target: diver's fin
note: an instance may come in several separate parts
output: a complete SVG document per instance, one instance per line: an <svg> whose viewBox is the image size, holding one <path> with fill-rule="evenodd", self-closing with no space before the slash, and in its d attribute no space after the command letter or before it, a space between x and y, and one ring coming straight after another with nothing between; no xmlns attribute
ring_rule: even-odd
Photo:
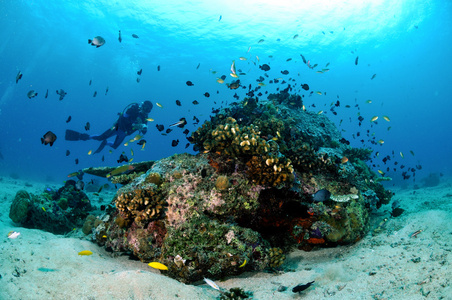
<svg viewBox="0 0 452 300"><path fill-rule="evenodd" d="M79 133L79 132L72 130L67 129L65 135L65 140L72 141L85 140L87 140L91 137L87 134Z"/></svg>

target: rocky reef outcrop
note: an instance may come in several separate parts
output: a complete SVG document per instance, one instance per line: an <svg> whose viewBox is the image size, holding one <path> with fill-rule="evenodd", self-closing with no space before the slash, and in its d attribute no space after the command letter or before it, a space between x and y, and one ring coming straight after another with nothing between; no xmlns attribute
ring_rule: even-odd
<svg viewBox="0 0 452 300"><path fill-rule="evenodd" d="M314 248L354 243L365 235L368 229L370 210L389 202L392 194L376 180L378 176L367 167L365 160L369 158L370 150L352 148L326 116L304 110L301 97L284 93L270 95L268 102L261 103L252 97L232 104L202 125L190 138L196 150L201 151L199 155L180 154L155 162L148 171L119 189L112 205L93 231L93 237L97 243L112 251L132 254L144 262L157 261L167 266L166 275L188 283L207 277L218 278L248 271L279 267L283 262L286 253L295 247L306 250Z"/></svg>
<svg viewBox="0 0 452 300"><path fill-rule="evenodd" d="M89 199L85 193L77 188L76 182L72 180L68 180L63 187L57 190L48 188L42 193L38 195L31 194L24 190L18 191L11 205L9 216L12 221L24 227L41 229L47 231L57 234L65 234L77 227L81 227L84 221L92 207Z"/></svg>

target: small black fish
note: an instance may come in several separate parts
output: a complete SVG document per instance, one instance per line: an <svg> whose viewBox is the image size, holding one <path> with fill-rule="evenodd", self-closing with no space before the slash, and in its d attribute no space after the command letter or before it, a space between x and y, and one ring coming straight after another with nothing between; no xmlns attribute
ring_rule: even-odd
<svg viewBox="0 0 452 300"><path fill-rule="evenodd" d="M129 160L127 156L122 153L117 161L119 163L124 162L128 162L128 160Z"/></svg>
<svg viewBox="0 0 452 300"><path fill-rule="evenodd" d="M316 192L316 193L312 195L312 198L314 202L322 202L326 201L330 199L331 193L326 189L322 189Z"/></svg>
<svg viewBox="0 0 452 300"><path fill-rule="evenodd" d="M122 42L121 31L119 30L118 42L119 40L120 44Z"/></svg>
<svg viewBox="0 0 452 300"><path fill-rule="evenodd" d="M292 58L289 58L285 61L288 62L292 60Z"/></svg>
<svg viewBox="0 0 452 300"><path fill-rule="evenodd" d="M200 65L200 64L199 62L196 68L197 69L199 69Z"/></svg>
<svg viewBox="0 0 452 300"><path fill-rule="evenodd" d="M70 151L68 150L66 150L66 156L69 156L70 155Z"/></svg>
<svg viewBox="0 0 452 300"><path fill-rule="evenodd" d="M269 71L271 69L269 65L268 64L264 64L258 67L260 68L260 69L264 71Z"/></svg>
<svg viewBox="0 0 452 300"><path fill-rule="evenodd" d="M64 99L63 98L68 94L62 89L58 90L55 92L59 95L59 99L60 101Z"/></svg>
<svg viewBox="0 0 452 300"><path fill-rule="evenodd" d="M107 86L105 94L106 96L109 90L109 87Z"/></svg>
<svg viewBox="0 0 452 300"><path fill-rule="evenodd" d="M226 78L226 75L222 75L220 78L223 80L227 79Z"/></svg>
<svg viewBox="0 0 452 300"><path fill-rule="evenodd" d="M88 121L85 126L85 130L88 131L90 130L90 124Z"/></svg>
<svg viewBox="0 0 452 300"><path fill-rule="evenodd" d="M305 290L311 286L315 281L312 281L306 284L300 284L294 287L292 290L293 293L297 293Z"/></svg>
<svg viewBox="0 0 452 300"><path fill-rule="evenodd" d="M96 97L97 95L97 91L95 91L93 95L93 97Z"/></svg>
<svg viewBox="0 0 452 300"><path fill-rule="evenodd" d="M91 86L92 82L92 80L89 81L89 86Z"/></svg>
<svg viewBox="0 0 452 300"><path fill-rule="evenodd" d="M50 144L51 147L55 141L57 138L57 137L53 132L49 131L48 132L44 134L44 135L41 139L41 143L45 145Z"/></svg>
<svg viewBox="0 0 452 300"><path fill-rule="evenodd" d="M103 155L101 160L102 160L103 163L105 160L105 156Z"/></svg>
<svg viewBox="0 0 452 300"><path fill-rule="evenodd" d="M160 65L157 66L157 71L160 71L161 69Z"/></svg>
<svg viewBox="0 0 452 300"><path fill-rule="evenodd" d="M39 94L33 90L31 90L27 93L27 97L30 99L35 97Z"/></svg>
<svg viewBox="0 0 452 300"><path fill-rule="evenodd" d="M289 74L289 71L287 70L282 71L280 72L285 75Z"/></svg>
<svg viewBox="0 0 452 300"><path fill-rule="evenodd" d="M22 78L23 74L21 72L20 70L16 76L16 85L21 78Z"/></svg>
<svg viewBox="0 0 452 300"><path fill-rule="evenodd" d="M185 147L185 149L189 147L190 145L190 143L187 143Z"/></svg>
<svg viewBox="0 0 452 300"><path fill-rule="evenodd" d="M302 84L301 86L304 90L308 91L309 89L309 85L307 84Z"/></svg>
<svg viewBox="0 0 452 300"><path fill-rule="evenodd" d="M156 127L158 130L160 132L164 130L164 125L159 124L161 125L157 124Z"/></svg>
<svg viewBox="0 0 452 300"><path fill-rule="evenodd" d="M305 63L306 65L307 62L305 58L302 54L300 54L300 55L302 59L304 64Z"/></svg>
<svg viewBox="0 0 452 300"><path fill-rule="evenodd" d="M137 39L140 37L138 35L134 34L132 34L132 37Z"/></svg>
<svg viewBox="0 0 452 300"><path fill-rule="evenodd" d="M173 129L169 128L165 131L168 135L168 133L172 132Z"/></svg>
<svg viewBox="0 0 452 300"><path fill-rule="evenodd" d="M176 104L177 106L181 106L181 101L180 100L176 100Z"/></svg>
<svg viewBox="0 0 452 300"><path fill-rule="evenodd" d="M140 75L142 74L142 70L141 68L138 72L137 70L137 74Z"/></svg>
<svg viewBox="0 0 452 300"><path fill-rule="evenodd" d="M208 98L209 96L210 98L210 94L207 92L203 94L205 95L204 96Z"/></svg>
<svg viewBox="0 0 452 300"><path fill-rule="evenodd" d="M172 147L176 147L179 143L179 142L178 138L177 140L173 140L172 143Z"/></svg>
<svg viewBox="0 0 452 300"><path fill-rule="evenodd" d="M48 88L46 91L45 98L49 97L48 96Z"/></svg>
<svg viewBox="0 0 452 300"><path fill-rule="evenodd" d="M188 128L187 130L186 128L183 132L183 134L187 135L189 132Z"/></svg>
<svg viewBox="0 0 452 300"><path fill-rule="evenodd" d="M373 74L371 78L372 81L376 76L376 74Z"/></svg>
<svg viewBox="0 0 452 300"><path fill-rule="evenodd" d="M70 116L69 116L66 121L66 123L69 123L71 121L72 117Z"/></svg>
<svg viewBox="0 0 452 300"><path fill-rule="evenodd" d="M355 65L358 65L359 56L358 55L355 59Z"/></svg>
<svg viewBox="0 0 452 300"><path fill-rule="evenodd" d="M186 81L186 85L189 86L194 86L194 84L190 81Z"/></svg>
<svg viewBox="0 0 452 300"><path fill-rule="evenodd" d="M198 105L200 103L196 100L195 99L192 103L195 105Z"/></svg>
<svg viewBox="0 0 452 300"><path fill-rule="evenodd" d="M146 143L146 140L144 139L142 139L138 142L137 143L138 145L142 145Z"/></svg>
<svg viewBox="0 0 452 300"><path fill-rule="evenodd" d="M77 157L75 160L75 161L76 166L79 162L79 159Z"/></svg>
<svg viewBox="0 0 452 300"><path fill-rule="evenodd" d="M138 83L142 80L139 78L136 79L137 83Z"/></svg>

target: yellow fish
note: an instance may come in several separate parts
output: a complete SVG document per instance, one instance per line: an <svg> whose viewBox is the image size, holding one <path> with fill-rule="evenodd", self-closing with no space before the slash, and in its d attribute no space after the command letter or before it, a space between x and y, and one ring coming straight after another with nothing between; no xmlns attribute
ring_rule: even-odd
<svg viewBox="0 0 452 300"><path fill-rule="evenodd" d="M323 113L323 110L322 110L318 112L318 116L319 115Z"/></svg>
<svg viewBox="0 0 452 300"><path fill-rule="evenodd" d="M306 111L306 108L304 104L302 107L303 111Z"/></svg>
<svg viewBox="0 0 452 300"><path fill-rule="evenodd" d="M128 146L129 144L129 142L127 142L123 144L125 145L123 146Z"/></svg>
<svg viewBox="0 0 452 300"><path fill-rule="evenodd" d="M84 250L80 252L79 251L78 255L87 256L91 255L94 253L88 250Z"/></svg>
<svg viewBox="0 0 452 300"><path fill-rule="evenodd" d="M247 60L247 58L243 57L238 58L243 61Z"/></svg>
<svg viewBox="0 0 452 300"><path fill-rule="evenodd" d="M144 150L146 143L143 143L141 150Z"/></svg>
<svg viewBox="0 0 452 300"><path fill-rule="evenodd" d="M404 158L404 156L402 152L400 152L401 159L402 158Z"/></svg>
<svg viewBox="0 0 452 300"><path fill-rule="evenodd" d="M168 270L168 267L158 262L152 262L148 264L150 267L160 270Z"/></svg>
<svg viewBox="0 0 452 300"><path fill-rule="evenodd" d="M384 172L380 170L378 170L378 174L379 172L382 176L384 173Z"/></svg>
<svg viewBox="0 0 452 300"><path fill-rule="evenodd" d="M107 236L105 235L103 235L102 238L107 238Z"/></svg>
<svg viewBox="0 0 452 300"><path fill-rule="evenodd" d="M372 100L367 100L366 102L367 104L371 104L372 102Z"/></svg>
<svg viewBox="0 0 452 300"><path fill-rule="evenodd" d="M378 120L378 116L374 116L373 118L372 116L371 122L373 122L377 120Z"/></svg>
<svg viewBox="0 0 452 300"><path fill-rule="evenodd" d="M162 104L161 104L157 102L156 101L156 105L161 108L163 107Z"/></svg>
<svg viewBox="0 0 452 300"><path fill-rule="evenodd" d="M230 73L230 76L234 78L238 78L239 76L238 75L234 73Z"/></svg>
<svg viewBox="0 0 452 300"><path fill-rule="evenodd" d="M152 118L147 118L146 121L152 122L155 120Z"/></svg>
<svg viewBox="0 0 452 300"><path fill-rule="evenodd" d="M134 156L134 152L132 148L131 151L131 155Z"/></svg>
<svg viewBox="0 0 452 300"><path fill-rule="evenodd" d="M216 81L221 84L225 83L224 82L224 80L220 78L219 79L218 77Z"/></svg>
<svg viewBox="0 0 452 300"><path fill-rule="evenodd" d="M142 138L142 136L138 134L134 137L135 142L136 141Z"/></svg>
<svg viewBox="0 0 452 300"><path fill-rule="evenodd" d="M133 158L130 158L128 161L130 164L133 160Z"/></svg>
<svg viewBox="0 0 452 300"><path fill-rule="evenodd" d="M318 91L315 92L319 95L322 95L322 92Z"/></svg>
<svg viewBox="0 0 452 300"><path fill-rule="evenodd" d="M384 140L381 139L377 142L380 144L384 144Z"/></svg>
<svg viewBox="0 0 452 300"><path fill-rule="evenodd" d="M241 268L245 266L247 262L246 258L243 263L238 267Z"/></svg>
<svg viewBox="0 0 452 300"><path fill-rule="evenodd" d="M260 59L259 58L256 54L256 58L259 63Z"/></svg>
<svg viewBox="0 0 452 300"><path fill-rule="evenodd" d="M42 209L45 213L46 211L46 210L43 206Z"/></svg>
<svg viewBox="0 0 452 300"><path fill-rule="evenodd" d="M385 116L383 116L384 120L386 120L387 122L391 122L390 121L389 117Z"/></svg>
<svg viewBox="0 0 452 300"><path fill-rule="evenodd" d="M265 86L265 83L261 82L259 82L258 85L261 86Z"/></svg>
<svg viewBox="0 0 452 300"><path fill-rule="evenodd" d="M78 175L79 174L78 170L77 172L70 173L67 177L73 177Z"/></svg>
<svg viewBox="0 0 452 300"><path fill-rule="evenodd" d="M89 150L88 155L91 155L92 154L92 150Z"/></svg>

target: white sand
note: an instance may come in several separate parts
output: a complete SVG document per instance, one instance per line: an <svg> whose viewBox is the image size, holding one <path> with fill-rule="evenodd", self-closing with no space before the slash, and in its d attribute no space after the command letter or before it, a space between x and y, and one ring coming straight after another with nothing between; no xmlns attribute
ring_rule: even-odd
<svg viewBox="0 0 452 300"><path fill-rule="evenodd" d="M389 218L380 234L374 236L370 233L361 241L354 245L308 252L296 251L288 255L285 266L293 271L279 274L263 273L248 273L216 283L223 288L240 287L254 293L254 299L452 299L452 181L443 182L439 187L396 191L396 197L407 211L399 218ZM205 285L186 285L160 274L142 262L129 260L126 256L115 257L87 240L81 232L69 238L37 230L16 227L8 217L10 204L16 192L21 189L34 193L40 193L46 185L33 182L31 187L22 181L4 177L0 182L0 276L0 299L215 299L220 293ZM313 280L315 284L300 294L294 294L291 290L295 285ZM374 218L374 226L389 214L382 207ZM6 238L10 230L18 231L22 234L16 239ZM76 255L81 250L91 250L94 254L90 256ZM409 236L418 229L424 230L415 239ZM289 288L283 292L276 291L281 284ZM113 193L106 191L103 197L110 200ZM49 272L42 272L39 268L54 269Z"/></svg>

